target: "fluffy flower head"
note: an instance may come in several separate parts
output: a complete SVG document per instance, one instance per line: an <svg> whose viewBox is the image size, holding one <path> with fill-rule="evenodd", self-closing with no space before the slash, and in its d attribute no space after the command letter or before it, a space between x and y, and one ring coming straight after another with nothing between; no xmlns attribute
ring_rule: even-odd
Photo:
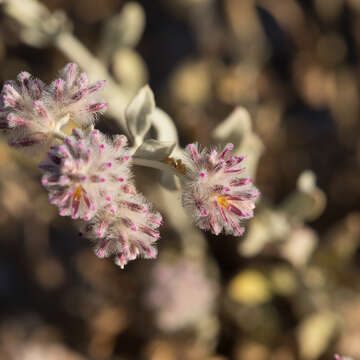
<svg viewBox="0 0 360 360"><path fill-rule="evenodd" d="M106 207L99 212L93 219L86 223L84 231L84 235L92 241L95 245L95 253L99 258L114 256L115 263L122 268L130 261L138 257L149 258L156 258L157 251L153 244L160 236L157 228L162 224L162 218L160 214L152 210L145 198L140 194L136 194L135 189L129 184L124 192L119 195L116 204L116 210L115 214Z"/></svg>
<svg viewBox="0 0 360 360"><path fill-rule="evenodd" d="M126 147L127 140L125 136L119 135L110 140L97 130L93 130L90 134L85 136L80 130L73 130L73 135L67 138L61 146L53 146L49 152L47 160L39 166L45 171L41 182L49 192L49 201L59 207L60 215L70 215L74 218L80 218L88 220L100 209L106 206L114 213L118 193L127 188L127 184L131 176L129 166L129 153Z"/></svg>
<svg viewBox="0 0 360 360"><path fill-rule="evenodd" d="M6 82L2 90L2 101L0 107L0 129L7 131L10 145L18 147L27 147L51 142L69 120L72 120L80 126L85 127L93 123L94 118L97 114L105 111L107 104L99 99L97 93L104 85L106 81L100 81L94 84L88 85L88 81L85 73L79 74L78 68L74 63L70 63L61 71L62 77L54 81L51 85L47 86L38 79L34 78L27 72L21 72L18 76L18 82L12 81Z"/></svg>
<svg viewBox="0 0 360 360"><path fill-rule="evenodd" d="M49 88L49 93L51 93L51 98L48 99L52 104L55 112L59 118L68 115L76 123L81 126L87 126L93 122L96 115L105 111L108 105L98 96L98 92L105 84L105 80L99 81L93 84L89 84L86 73L80 73L78 67L75 63L69 63L61 70L61 78L54 80Z"/></svg>
<svg viewBox="0 0 360 360"><path fill-rule="evenodd" d="M46 141L50 133L56 130L56 121L48 112L42 100L46 91L45 86L40 80L33 78L28 72L22 72L17 76L18 82L12 81L6 82L2 90L2 102L0 110L0 129L6 130L9 134L9 142L11 146L25 147L41 143Z"/></svg>
<svg viewBox="0 0 360 360"><path fill-rule="evenodd" d="M244 168L240 166L245 157L240 157L228 155L233 148L233 144L226 145L223 151L219 152L215 149L211 151L207 149L199 150L197 144L189 144L186 149L188 157L185 161L187 179L184 186L182 199L184 207L194 216L195 222L201 229L208 230L217 235L222 231L230 235L243 235L244 229L240 224L241 221L253 217L253 210L255 207L255 199L259 196L259 192L252 184L252 180L243 176Z"/></svg>

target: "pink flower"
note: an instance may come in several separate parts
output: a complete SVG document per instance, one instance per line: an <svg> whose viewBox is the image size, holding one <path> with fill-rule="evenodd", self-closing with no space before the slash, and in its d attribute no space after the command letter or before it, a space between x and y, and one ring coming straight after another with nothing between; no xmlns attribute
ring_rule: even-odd
<svg viewBox="0 0 360 360"><path fill-rule="evenodd" d="M41 182L49 192L49 201L59 207L60 215L70 215L74 218L80 218L88 220L100 209L106 206L115 211L118 193L127 189L127 184L131 176L129 165L130 156L126 147L127 141L126 137L118 135L111 140L97 130L86 136L79 130L73 130L73 135L67 138L61 146L53 146L49 152L47 160L38 166L45 171Z"/></svg>
<svg viewBox="0 0 360 360"><path fill-rule="evenodd" d="M52 83L49 87L49 92L51 95L51 101L53 104L54 110L59 118L60 118L68 114L72 120L81 126L87 126L93 123L96 115L104 112L107 107L107 103L102 100L98 95L98 91L102 89L105 84L105 80L99 81L93 84L88 84L88 81L86 73L79 73L78 66L74 63L68 63L61 71L61 78L54 81Z"/></svg>
<svg viewBox="0 0 360 360"><path fill-rule="evenodd" d="M75 63L69 63L62 71L62 78L55 80L49 87L26 72L21 72L18 76L18 83L9 80L2 89L2 103L0 107L0 129L5 130L9 138L10 145L18 147L27 147L52 142L61 132L62 128L70 119L82 127L87 127L93 123L96 115L106 110L107 104L97 97L98 92L104 85L106 81L100 81L89 86L85 72L80 74Z"/></svg>
<svg viewBox="0 0 360 360"><path fill-rule="evenodd" d="M148 203L141 194L136 194L135 190L132 186L128 186L128 191L120 194L116 201L116 212L108 207L103 208L92 220L86 223L84 231L84 236L90 239L95 245L95 253L99 258L108 257L114 255L115 263L122 268L130 261L138 257L149 258L156 258L157 251L153 244L160 236L157 228L162 224L162 218L159 213L152 211Z"/></svg>
<svg viewBox="0 0 360 360"><path fill-rule="evenodd" d="M2 90L2 104L0 110L0 129L6 130L9 136L9 141L10 145L20 147L25 147L41 143L46 142L48 138L48 134L54 131L56 127L56 123L47 110L46 106L42 101L45 92L45 85L39 80L31 77L30 73L22 72L17 76L18 82L12 81L6 82Z"/></svg>
<svg viewBox="0 0 360 360"><path fill-rule="evenodd" d="M226 145L223 151L218 153L215 149L211 151L207 149L199 150L197 144L191 144L186 147L188 157L185 161L186 171L186 180L184 185L182 198L184 206L194 218L196 225L205 230L208 230L217 235L223 230L226 234L237 235L242 235L245 229L240 225L243 220L253 217L253 210L255 207L255 199L259 196L259 192L252 184L252 180L243 176L244 169L240 165L244 157L229 156L228 153L233 149L233 144Z"/></svg>

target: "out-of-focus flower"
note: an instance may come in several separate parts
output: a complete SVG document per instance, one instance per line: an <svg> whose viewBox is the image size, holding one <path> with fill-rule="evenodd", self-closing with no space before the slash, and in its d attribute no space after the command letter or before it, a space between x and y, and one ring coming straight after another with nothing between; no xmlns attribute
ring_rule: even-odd
<svg viewBox="0 0 360 360"><path fill-rule="evenodd" d="M64 344L58 343L42 343L33 341L35 342L26 343L25 345L21 344L20 349L17 349L15 355L14 360L18 359L27 360L38 360L44 358L48 360L58 360L62 359L73 360L85 360L87 359L80 354L68 348Z"/></svg>
<svg viewBox="0 0 360 360"><path fill-rule="evenodd" d="M335 360L353 360L351 357L347 357L341 356L337 354L335 354L334 357Z"/></svg>
<svg viewBox="0 0 360 360"><path fill-rule="evenodd" d="M89 85L86 73L79 73L78 66L74 63L69 63L61 70L61 78L53 81L49 88L51 96L51 100L54 104L54 110L56 113L58 118L69 115L72 120L81 126L86 126L92 123L96 115L105 111L108 105L98 97L98 92L105 84L105 79Z"/></svg>
<svg viewBox="0 0 360 360"><path fill-rule="evenodd" d="M259 192L252 184L252 180L241 175L245 168L240 167L240 163L244 160L244 157L228 156L228 153L233 149L233 144L226 145L223 151L219 153L216 149L211 151L207 149L199 150L197 144L189 144L186 149L188 156L185 160L186 172L187 179L184 184L182 200L184 206L194 218L196 225L205 230L209 230L217 236L223 229L226 234L237 235L242 235L245 229L239 225L241 220L253 217L253 210L255 207L255 199L259 196Z"/></svg>
<svg viewBox="0 0 360 360"><path fill-rule="evenodd" d="M83 132L74 129L71 137L66 138L63 144L59 146L53 146L49 152L47 160L38 166L45 171L41 182L49 192L49 201L59 207L61 216L70 215L74 218L80 218L88 220L94 215L96 211L106 206L112 212L116 212L118 193L127 189L127 184L131 176L129 165L130 156L126 147L127 141L125 136L117 135L111 140L97 130L93 130L91 134L85 136Z"/></svg>
<svg viewBox="0 0 360 360"><path fill-rule="evenodd" d="M97 256L101 258L113 255L116 264L123 268L130 260L134 260L138 257L149 258L156 258L157 251L153 244L160 236L157 228L162 224L162 218L160 214L152 210L149 204L141 194L137 194L131 185L125 185L124 191L119 195L116 201L116 213L114 214L108 206L99 211L92 220L86 223L84 231L84 235L92 241L95 245L95 252Z"/></svg>
<svg viewBox="0 0 360 360"><path fill-rule="evenodd" d="M103 86L105 82L101 81L89 86L85 72L79 75L78 68L74 63L69 63L62 71L62 78L54 81L50 86L46 86L41 80L34 78L27 72L21 72L18 76L18 83L14 81L7 81L2 90L2 101L0 107L0 129L5 130L9 138L10 145L17 147L27 147L51 142L56 137L61 137L61 129L70 119L83 127L92 124L96 114L103 112L108 105L97 98L97 93Z"/></svg>
<svg viewBox="0 0 360 360"><path fill-rule="evenodd" d="M165 331L176 331L195 324L212 311L218 290L217 283L206 276L203 265L188 259L180 259L174 262L157 262L152 269L150 286L145 300L148 306L155 310L155 316L158 327Z"/></svg>

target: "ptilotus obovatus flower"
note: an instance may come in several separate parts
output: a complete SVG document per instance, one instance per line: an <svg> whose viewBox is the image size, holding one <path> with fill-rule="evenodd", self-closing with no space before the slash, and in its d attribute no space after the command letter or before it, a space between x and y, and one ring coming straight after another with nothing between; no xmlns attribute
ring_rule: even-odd
<svg viewBox="0 0 360 360"><path fill-rule="evenodd" d="M99 211L95 217L85 224L83 235L93 242L96 255L101 258L105 257L114 256L115 263L122 268L130 261L138 257L149 258L156 258L157 251L153 244L160 236L157 228L162 224L162 216L157 212L152 210L149 204L141 194L138 194L133 186L129 184L124 192L120 193L116 201L116 211L114 214L108 206Z"/></svg>
<svg viewBox="0 0 360 360"><path fill-rule="evenodd" d="M85 127L93 123L95 115L105 111L107 104L99 99L97 93L105 84L103 80L89 86L85 72L80 74L75 63L70 63L61 71L62 77L54 81L50 86L46 86L41 80L34 78L27 72L22 72L17 76L18 82L12 81L6 82L2 90L2 101L0 107L0 129L5 130L9 138L10 145L18 147L27 147L51 142L56 137L64 137L60 130L71 119L80 126Z"/></svg>
<svg viewBox="0 0 360 360"><path fill-rule="evenodd" d="M42 183L49 193L49 201L58 207L60 215L85 220L84 235L94 243L97 256L102 257L114 256L116 263L122 267L136 257L155 258L157 253L154 244L159 237L158 228L162 221L161 215L154 211L142 195L137 192L132 180L130 165L148 166L180 176L183 187L182 202L200 228L218 234L223 231L227 234L241 235L243 231L242 220L252 217L256 199L260 193L243 174L244 169L240 165L244 158L228 155L233 146L229 143L222 152L204 149L200 151L195 143L187 146L187 156L183 163L169 157L177 144L151 139L142 142L149 134L151 127L163 117L156 107L153 94L148 87L143 88L125 111L127 128L134 141L132 158L127 147L127 137L119 135L109 138L93 128L96 117L106 109L107 104L98 97L99 90L103 88L105 81L89 84L86 74L80 72L76 64L70 62L61 72L60 77L47 86L24 71L18 75L17 82L8 80L3 87L0 105L0 129L5 131L11 145L18 147L29 147L41 145L40 149L49 149L46 160L39 165L43 172ZM64 132L64 127L70 120L72 126L78 126L69 137Z"/></svg>
<svg viewBox="0 0 360 360"><path fill-rule="evenodd" d="M15 146L30 146L47 140L47 133L55 130L55 124L52 118L48 116L45 106L42 100L45 90L45 86L40 80L32 78L30 74L26 72L22 72L17 76L18 82L12 81L7 81L4 85L2 91L2 100L0 112L0 129L7 130L10 145Z"/></svg>
<svg viewBox="0 0 360 360"><path fill-rule="evenodd" d="M80 218L88 220L101 208L108 206L109 211L115 212L117 206L116 199L121 191L127 191L128 183L131 176L129 165L130 156L126 146L127 140L125 136L118 135L110 139L97 130L93 130L88 136L81 131L74 128L73 135L65 139L62 145L52 147L49 152L47 160L38 166L45 171L41 182L49 192L49 201L58 207L62 216L69 215L73 218Z"/></svg>
<svg viewBox="0 0 360 360"><path fill-rule="evenodd" d="M54 105L54 110L59 118L68 115L76 123L81 126L87 126L93 122L96 115L104 112L107 107L107 103L102 100L98 95L98 91L105 85L105 79L89 85L86 73L80 73L78 67L75 63L69 63L61 70L61 78L54 80L50 86L50 91Z"/></svg>
<svg viewBox="0 0 360 360"><path fill-rule="evenodd" d="M226 234L237 235L243 235L244 229L241 225L241 221L253 217L253 210L255 207L255 199L259 196L259 192L252 184L252 180L243 176L244 168L241 164L245 157L240 157L228 155L233 148L233 144L227 144L223 151L219 152L215 149L211 151L207 149L199 150L198 144L191 144L186 147L187 157L185 160L186 172L184 183L182 199L183 205L189 212L194 217L196 225L205 230L208 230L217 235L223 230Z"/></svg>

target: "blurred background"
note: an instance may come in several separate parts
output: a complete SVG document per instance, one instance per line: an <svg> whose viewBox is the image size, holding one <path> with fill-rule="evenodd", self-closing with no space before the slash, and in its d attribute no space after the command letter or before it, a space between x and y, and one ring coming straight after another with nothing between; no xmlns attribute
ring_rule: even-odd
<svg viewBox="0 0 360 360"><path fill-rule="evenodd" d="M157 105L169 114L178 129L181 146L196 140L205 145L233 140L237 152L248 156L249 169L263 195L243 238L208 235L198 231L176 204L181 202L179 194L158 186L160 175L155 172L137 171L137 184L165 216L158 259L132 261L123 271L110 260L100 260L95 257L87 240L80 237L71 220L57 216L56 209L48 204L46 192L40 186L37 162L26 154L9 148L3 136L0 143L0 360L156 359L323 360L332 358L335 352L360 359L360 173L359 108L360 2L356 0L148 0L133 2L122 0L1 0L0 7L0 82L13 78L23 69L49 83L67 62L74 61L93 79L108 78L105 96L111 105L99 127L109 133L121 131L123 108L140 87L148 82L155 93Z"/></svg>

